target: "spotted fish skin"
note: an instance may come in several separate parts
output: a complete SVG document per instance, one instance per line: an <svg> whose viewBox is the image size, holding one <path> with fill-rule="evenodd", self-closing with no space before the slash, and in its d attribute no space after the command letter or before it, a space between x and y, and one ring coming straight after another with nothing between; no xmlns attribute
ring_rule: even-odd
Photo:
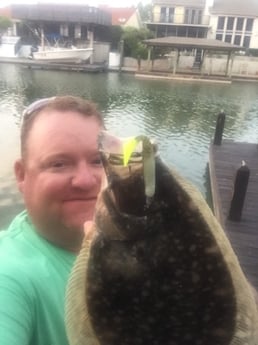
<svg viewBox="0 0 258 345"><path fill-rule="evenodd" d="M67 321L69 338L72 345L141 345L145 344L182 345L258 345L258 313L252 292L228 240L200 193L191 185L168 167L157 156L156 161L156 191L151 205L147 208L143 206L142 169L138 166L128 175L122 173L111 186L102 192L97 203L95 219L96 235L90 246L84 246L77 260L68 288ZM84 324L75 332L72 310L75 304L78 277L86 279L80 287L80 300L76 302L83 308ZM80 315L76 312L79 325ZM118 197L114 197L114 188ZM76 342L76 335L81 341Z"/></svg>

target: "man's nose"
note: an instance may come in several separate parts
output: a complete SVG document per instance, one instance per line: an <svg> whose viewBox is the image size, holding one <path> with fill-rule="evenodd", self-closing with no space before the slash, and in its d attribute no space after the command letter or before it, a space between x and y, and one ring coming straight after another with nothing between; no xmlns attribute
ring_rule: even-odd
<svg viewBox="0 0 258 345"><path fill-rule="evenodd" d="M75 170L74 173L72 180L72 185L75 187L83 189L87 189L95 184L96 184L96 177L94 173L94 169L88 164L86 162L78 165Z"/></svg>

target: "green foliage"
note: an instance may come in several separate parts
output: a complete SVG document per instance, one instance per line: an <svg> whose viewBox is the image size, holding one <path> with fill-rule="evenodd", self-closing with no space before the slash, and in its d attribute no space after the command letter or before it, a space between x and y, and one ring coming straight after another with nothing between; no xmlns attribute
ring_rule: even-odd
<svg viewBox="0 0 258 345"><path fill-rule="evenodd" d="M166 57L166 55L171 53L171 47L167 47L166 46L162 47L153 47L151 56L153 60L154 59L163 58L165 55Z"/></svg>
<svg viewBox="0 0 258 345"><path fill-rule="evenodd" d="M10 19L4 16L0 16L0 32L1 34L5 32L10 26L11 28L12 23Z"/></svg>
<svg viewBox="0 0 258 345"><path fill-rule="evenodd" d="M119 44L120 40L121 42L122 33L123 35L123 30L121 26L116 25L112 25L110 28L110 34L111 50L118 50Z"/></svg>
<svg viewBox="0 0 258 345"><path fill-rule="evenodd" d="M124 56L131 57L139 59L147 59L148 51L147 47L146 46L142 41L150 38L153 38L153 34L149 30L145 28L137 29L133 27L126 27L123 33L122 38L124 41Z"/></svg>
<svg viewBox="0 0 258 345"><path fill-rule="evenodd" d="M152 3L144 5L140 2L137 7L139 12L139 14L141 18L142 22L146 22L151 21L152 17Z"/></svg>

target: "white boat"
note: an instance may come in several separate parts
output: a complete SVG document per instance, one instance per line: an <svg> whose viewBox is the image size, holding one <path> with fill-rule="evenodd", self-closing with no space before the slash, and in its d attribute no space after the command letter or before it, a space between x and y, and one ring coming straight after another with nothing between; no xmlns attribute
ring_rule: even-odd
<svg viewBox="0 0 258 345"><path fill-rule="evenodd" d="M79 63L85 61L90 58L93 52L93 48L78 48L74 47L70 48L60 48L52 47L54 48L45 49L37 51L32 54L34 59L39 61L58 62L64 62Z"/></svg>

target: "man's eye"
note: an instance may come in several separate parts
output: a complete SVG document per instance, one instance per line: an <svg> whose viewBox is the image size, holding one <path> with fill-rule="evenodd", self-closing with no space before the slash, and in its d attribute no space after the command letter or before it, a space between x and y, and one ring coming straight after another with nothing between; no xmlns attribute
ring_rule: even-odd
<svg viewBox="0 0 258 345"><path fill-rule="evenodd" d="M67 162L63 161L53 161L55 162L51 162L50 165L52 168L58 168L56 169L61 168L62 168L66 166L67 166Z"/></svg>
<svg viewBox="0 0 258 345"><path fill-rule="evenodd" d="M95 158L97 159L92 160L92 164L101 166L102 164L102 162L100 158Z"/></svg>

